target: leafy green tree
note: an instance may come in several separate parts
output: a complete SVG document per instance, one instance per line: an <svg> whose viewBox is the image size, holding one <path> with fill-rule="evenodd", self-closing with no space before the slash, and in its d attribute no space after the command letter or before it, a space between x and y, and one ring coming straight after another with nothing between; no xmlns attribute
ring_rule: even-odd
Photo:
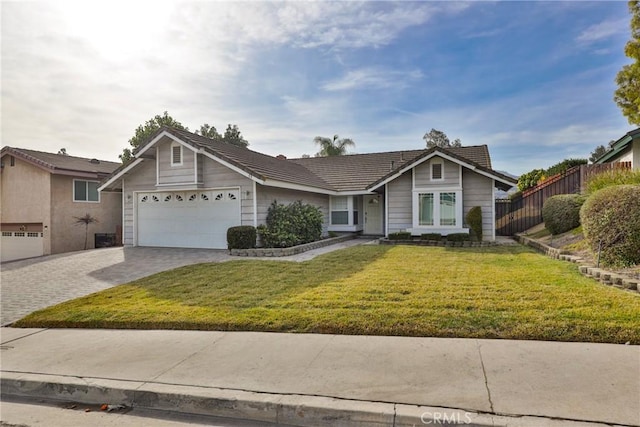
<svg viewBox="0 0 640 427"><path fill-rule="evenodd" d="M518 187L519 191L523 191L527 189L531 188L537 185L538 183L546 178L546 171L542 169L535 169L531 171L524 174L519 177L518 182Z"/></svg>
<svg viewBox="0 0 640 427"><path fill-rule="evenodd" d="M452 143L444 132L432 128L431 131L427 132L423 137L426 143L427 148L438 147L446 148L455 147L462 147L461 141L457 138Z"/></svg>
<svg viewBox="0 0 640 427"><path fill-rule="evenodd" d="M607 148L606 149L604 145L599 145L590 153L589 162L593 164L597 159L601 157L608 151Z"/></svg>
<svg viewBox="0 0 640 427"><path fill-rule="evenodd" d="M321 157L336 156L345 155L347 152L347 148L355 146L355 142L351 139L347 138L341 139L340 140L338 135L336 134L333 139L325 137L317 136L313 139L314 143L320 146L320 151L314 156Z"/></svg>
<svg viewBox="0 0 640 427"><path fill-rule="evenodd" d="M611 140L606 148L603 144L598 146L590 153L589 162L593 164L598 159L603 156L606 152L610 150L615 142L615 140Z"/></svg>
<svg viewBox="0 0 640 427"><path fill-rule="evenodd" d="M147 142L151 136L163 126L168 126L179 129L188 131L188 128L183 125L172 117L165 111L162 116L158 115L147 121L142 125L138 126L133 137L129 141L131 148L125 148L119 157L123 163L129 162L133 156L133 152L138 146ZM250 144L244 139L237 125L233 125L229 124L225 132L224 136L219 133L215 127L205 123L195 133L218 141L225 142L245 148Z"/></svg>
<svg viewBox="0 0 640 427"><path fill-rule="evenodd" d="M209 124L205 123L206 124L201 125L200 129L196 131L196 134L212 139L217 140L217 141L222 140L222 136L217 130L214 126L210 126Z"/></svg>
<svg viewBox="0 0 640 427"><path fill-rule="evenodd" d="M625 54L634 61L633 63L623 66L616 76L616 83L619 88L615 91L614 100L627 118L630 124L640 125L640 3L636 0L628 1L629 10L632 16L630 24L631 30L631 38L627 43L625 47Z"/></svg>
<svg viewBox="0 0 640 427"><path fill-rule="evenodd" d="M242 136L240 131L237 125L228 124L227 128L222 139L225 142L243 148L248 148L249 142Z"/></svg>
<svg viewBox="0 0 640 427"><path fill-rule="evenodd" d="M62 148L56 153L59 155L68 156L68 154L66 148Z"/></svg>
<svg viewBox="0 0 640 427"><path fill-rule="evenodd" d="M170 116L166 110L163 115L158 115L147 121L142 125L138 126L133 137L128 141L131 147L132 148L125 148L119 157L122 162L126 163L132 159L133 151L141 144L147 142L149 138L163 126L169 126L184 130L189 130L179 122Z"/></svg>

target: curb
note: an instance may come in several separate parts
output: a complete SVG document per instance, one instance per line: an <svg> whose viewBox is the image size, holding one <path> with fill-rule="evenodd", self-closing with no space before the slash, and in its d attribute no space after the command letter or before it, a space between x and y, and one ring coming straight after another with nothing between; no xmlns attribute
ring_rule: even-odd
<svg viewBox="0 0 640 427"><path fill-rule="evenodd" d="M270 423L281 425L308 427L317 427L329 425L347 427L375 426L384 427L412 427L424 425L463 425L473 427L538 427L542 425L549 427L606 426L602 423L563 420L531 416L509 416L477 413L465 410L404 404L350 400L321 396L271 393L120 380L3 372L0 378L2 395L15 397L100 405L105 403L133 408Z"/></svg>

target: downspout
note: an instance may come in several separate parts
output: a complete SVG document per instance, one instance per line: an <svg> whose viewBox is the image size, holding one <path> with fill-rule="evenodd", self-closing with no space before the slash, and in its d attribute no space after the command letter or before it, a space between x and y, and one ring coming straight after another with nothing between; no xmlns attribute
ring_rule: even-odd
<svg viewBox="0 0 640 427"><path fill-rule="evenodd" d="M492 205L491 203L492 209L492 240L495 241L496 239L496 205L495 192L496 188L495 185L495 180L496 179L492 180Z"/></svg>
<svg viewBox="0 0 640 427"><path fill-rule="evenodd" d="M257 187L256 182L252 180L253 190L253 226L256 227L258 226L257 221Z"/></svg>
<svg viewBox="0 0 640 427"><path fill-rule="evenodd" d="M388 208L388 183L385 183L385 188L384 203L385 213L384 217L385 221L385 237L387 237L388 239L389 231Z"/></svg>

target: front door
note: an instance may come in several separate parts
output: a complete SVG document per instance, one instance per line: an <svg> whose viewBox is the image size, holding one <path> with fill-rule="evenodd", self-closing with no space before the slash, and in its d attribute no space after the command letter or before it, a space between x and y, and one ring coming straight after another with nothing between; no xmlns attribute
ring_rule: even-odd
<svg viewBox="0 0 640 427"><path fill-rule="evenodd" d="M380 196L376 195L365 195L363 200L364 204L365 217L364 234L369 235L383 235L382 206L382 202Z"/></svg>

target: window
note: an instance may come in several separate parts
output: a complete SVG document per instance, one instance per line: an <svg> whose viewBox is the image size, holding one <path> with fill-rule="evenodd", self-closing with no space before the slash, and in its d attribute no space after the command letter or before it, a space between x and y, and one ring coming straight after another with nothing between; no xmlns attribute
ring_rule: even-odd
<svg viewBox="0 0 640 427"><path fill-rule="evenodd" d="M440 226L456 226L456 194L453 192L448 192L446 193L440 193Z"/></svg>
<svg viewBox="0 0 640 427"><path fill-rule="evenodd" d="M339 197L332 197L331 202L331 225L348 225L349 221L348 198L347 196L341 196Z"/></svg>
<svg viewBox="0 0 640 427"><path fill-rule="evenodd" d="M459 202L461 199L461 191L432 191L434 192L414 193L414 202L418 207L413 209L416 216L414 222L414 227L454 227L458 228L462 227L462 207Z"/></svg>
<svg viewBox="0 0 640 427"><path fill-rule="evenodd" d="M353 225L358 225L359 223L359 217L358 204L356 200L354 200L353 207Z"/></svg>
<svg viewBox="0 0 640 427"><path fill-rule="evenodd" d="M420 226L434 226L434 211L433 213L434 193L427 193L425 194L419 194L418 198L419 202L419 215L418 222Z"/></svg>
<svg viewBox="0 0 640 427"><path fill-rule="evenodd" d="M177 143L173 143L171 146L171 165L174 166L178 165L182 165L182 147L181 145Z"/></svg>
<svg viewBox="0 0 640 427"><path fill-rule="evenodd" d="M431 180L443 180L443 165L442 161L438 159L435 159L431 161Z"/></svg>
<svg viewBox="0 0 640 427"><path fill-rule="evenodd" d="M99 195L98 190L99 182L95 181L74 180L74 189L73 200L76 202L99 202Z"/></svg>

